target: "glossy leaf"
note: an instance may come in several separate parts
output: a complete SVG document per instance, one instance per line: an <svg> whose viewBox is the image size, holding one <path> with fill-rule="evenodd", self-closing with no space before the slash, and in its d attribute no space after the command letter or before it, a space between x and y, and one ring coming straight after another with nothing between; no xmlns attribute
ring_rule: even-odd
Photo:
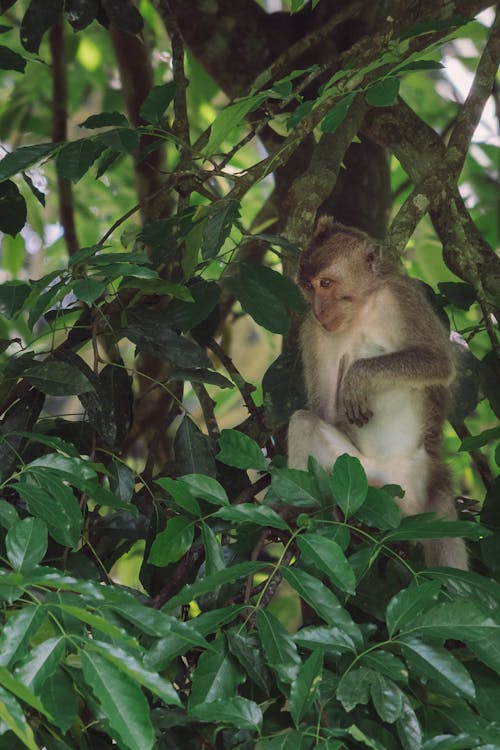
<svg viewBox="0 0 500 750"><path fill-rule="evenodd" d="M297 540L298 547L306 558L313 561L317 567L329 577L332 583L342 590L352 594L355 589L355 578L354 573L347 560L340 546L334 541L319 534L306 533L299 536Z"/></svg>
<svg viewBox="0 0 500 750"><path fill-rule="evenodd" d="M403 693L396 684L386 677L374 671L370 691L371 696L375 709L382 720L389 723L393 723L401 716L403 705Z"/></svg>
<svg viewBox="0 0 500 750"><path fill-rule="evenodd" d="M14 182L8 180L0 183L0 231L14 237L22 230L27 218L27 211L25 199L21 194ZM0 63L2 49L0 45Z"/></svg>
<svg viewBox="0 0 500 750"><path fill-rule="evenodd" d="M83 523L82 515L77 501L72 491L61 480L57 481L47 475L41 488L30 482L22 480L15 484L16 490L26 502L31 513L35 516L45 521L50 535L61 544L70 547L75 547L79 541Z"/></svg>
<svg viewBox="0 0 500 750"><path fill-rule="evenodd" d="M41 363L36 364L25 371L24 376L30 383L44 393L53 396L70 396L93 391L94 387L81 370L67 362L52 360L48 360Z"/></svg>
<svg viewBox="0 0 500 750"><path fill-rule="evenodd" d="M56 162L56 166L58 174L74 182L76 182L87 172L101 152L101 149L91 139L81 139L64 145L57 151Z"/></svg>
<svg viewBox="0 0 500 750"><path fill-rule="evenodd" d="M272 475L271 488L268 493L265 500L266 504L274 502L280 502L300 507L318 506L320 503L318 496L318 490L313 478L305 472L294 469L277 468L272 470L271 475Z"/></svg>
<svg viewBox="0 0 500 750"><path fill-rule="evenodd" d="M321 626L310 626L301 628L294 634L293 639L300 647L312 650L318 649L328 651L350 652L354 653L356 649L354 641L349 634L337 626L327 627Z"/></svg>
<svg viewBox="0 0 500 750"><path fill-rule="evenodd" d="M0 45L0 70L12 70L24 73L27 60L20 55L4 45Z"/></svg>
<svg viewBox="0 0 500 750"><path fill-rule="evenodd" d="M54 24L56 23L63 9L63 0L31 0L28 8L22 19L20 34L21 42L24 48L28 51L33 53L37 53L44 33Z"/></svg>
<svg viewBox="0 0 500 750"><path fill-rule="evenodd" d="M55 672L46 679L43 684L43 702L45 707L53 718L56 725L65 734L78 716L78 695L74 689L74 685L71 679L68 675L62 668L58 668Z"/></svg>
<svg viewBox="0 0 500 750"><path fill-rule="evenodd" d="M403 698L401 714L396 723L397 733L402 745L403 750L421 750L423 735L416 713L409 699L405 695Z"/></svg>
<svg viewBox="0 0 500 750"><path fill-rule="evenodd" d="M401 520L401 511L391 495L383 489L372 487L368 487L366 499L361 507L356 510L355 517L365 524L374 528L383 530L387 529L398 528Z"/></svg>
<svg viewBox="0 0 500 750"><path fill-rule="evenodd" d="M14 674L15 678L31 689L37 694L40 694L41 689L46 679L52 675L56 670L65 654L66 648L66 641L65 637L59 635L52 638L48 638L33 648L16 668Z"/></svg>
<svg viewBox="0 0 500 750"><path fill-rule="evenodd" d="M334 133L346 117L355 96L355 93L350 93L334 105L334 106L325 116L321 123L321 131L327 133Z"/></svg>
<svg viewBox="0 0 500 750"><path fill-rule="evenodd" d="M369 88L365 96L366 101L370 106L381 107L390 106L394 104L399 93L400 83L399 79L394 77L390 77L378 81Z"/></svg>
<svg viewBox="0 0 500 750"><path fill-rule="evenodd" d="M215 258L222 248L231 231L234 222L239 218L240 212L240 205L238 201L231 199L227 199L223 201L213 203L208 214L203 223L203 229L201 249L201 254L204 259Z"/></svg>
<svg viewBox="0 0 500 750"><path fill-rule="evenodd" d="M176 83L172 81L167 83L151 87L146 97L141 105L139 113L142 118L148 122L154 124L160 123L165 111L174 98L176 87Z"/></svg>
<svg viewBox="0 0 500 750"><path fill-rule="evenodd" d="M258 646L255 639L250 636L243 630L239 626L233 629L226 631L227 640L230 651L240 664L253 682L263 691L264 695L268 696L271 688L271 676L264 660L262 651Z"/></svg>
<svg viewBox="0 0 500 750"><path fill-rule="evenodd" d="M201 516L201 509L189 486L181 480L173 479L169 477L162 477L154 481L170 494L178 507L196 516Z"/></svg>
<svg viewBox="0 0 500 750"><path fill-rule="evenodd" d="M290 711L296 727L298 727L300 722L303 717L311 707L316 697L322 677L323 657L321 651L314 651L304 663L300 670L298 677L292 684L290 694Z"/></svg>
<svg viewBox="0 0 500 750"><path fill-rule="evenodd" d="M438 581L432 581L417 586L413 586L407 589L402 590L392 598L387 607L386 621L389 632L391 636L397 631L405 628L405 626L412 626L416 616L428 609L436 603L440 589L440 585Z"/></svg>
<svg viewBox="0 0 500 750"><path fill-rule="evenodd" d="M106 288L106 285L102 282L92 279L81 279L73 284L72 291L79 300L84 302L89 305L92 305L99 296L102 295Z"/></svg>
<svg viewBox="0 0 500 750"><path fill-rule="evenodd" d="M217 460L227 465L242 469L252 469L265 471L267 468L267 462L263 454L261 449L256 442L239 430L231 429L225 429L221 431L219 442L219 452L216 456Z"/></svg>
<svg viewBox="0 0 500 750"><path fill-rule="evenodd" d="M188 486L195 497L199 498L218 506L225 506L229 505L229 500L226 492L220 483L211 477L208 477L201 474L194 473L181 476L181 481Z"/></svg>
<svg viewBox="0 0 500 750"><path fill-rule="evenodd" d="M342 454L337 460L334 466L331 480L331 489L336 501L343 512L346 518L351 517L363 504L367 498L368 486L366 475L363 468L358 460L346 454Z"/></svg>
<svg viewBox="0 0 500 750"><path fill-rule="evenodd" d="M152 544L148 560L151 564L161 567L178 561L188 550L192 544L194 536L194 527L191 520L181 516L177 516L168 520L166 528L157 535Z"/></svg>
<svg viewBox="0 0 500 750"><path fill-rule="evenodd" d="M225 568L225 562L223 550L211 528L206 523L202 523L201 528L201 533L204 549L205 547L205 563L207 575L210 575Z"/></svg>
<svg viewBox="0 0 500 750"><path fill-rule="evenodd" d="M332 625L344 625L348 627L353 625L352 621L346 610L342 607L336 596L318 579L312 575L295 567L283 568L283 577L297 592L317 613L322 619Z"/></svg>
<svg viewBox="0 0 500 750"><path fill-rule="evenodd" d="M235 696L197 704L193 707L190 707L189 714L194 720L205 722L214 722L233 725L241 729L247 729L260 730L263 719L262 710L255 702L243 697Z"/></svg>
<svg viewBox="0 0 500 750"><path fill-rule="evenodd" d="M274 511L270 508L262 505L247 503L240 504L231 506L226 508L222 508L214 514L214 517L230 521L236 524L247 523L252 523L261 526L282 529L289 529L288 524Z"/></svg>
<svg viewBox="0 0 500 750"><path fill-rule="evenodd" d="M14 523L9 529L6 536L6 552L10 563L15 570L26 571L37 565L44 557L48 547L47 526L43 521L37 518L25 518Z"/></svg>
<svg viewBox="0 0 500 750"><path fill-rule="evenodd" d="M218 151L225 140L234 129L243 123L246 115L258 107L266 99L266 94L261 93L243 99L228 106L220 112L214 121L211 126L210 138L204 149L204 154L210 156Z"/></svg>
<svg viewBox="0 0 500 750"><path fill-rule="evenodd" d="M443 647L429 644L417 639L406 639L401 644L401 649L408 663L411 672L416 673L436 681L442 686L447 686L449 694L455 695L474 700L475 696L475 689L471 677L462 663Z"/></svg>
<svg viewBox="0 0 500 750"><path fill-rule="evenodd" d="M371 670L364 667L359 667L349 671L342 676L337 689L336 697L342 704L344 708L348 712L360 704L367 705L370 699L370 690L373 678L376 673Z"/></svg>
<svg viewBox="0 0 500 750"><path fill-rule="evenodd" d="M56 144L50 143L43 143L34 145L21 147L5 155L0 162L0 182L13 176L37 163L42 159L50 155L60 147Z"/></svg>
<svg viewBox="0 0 500 750"><path fill-rule="evenodd" d="M174 439L174 449L176 461L181 472L186 473L194 473L207 475L212 477L216 474L214 455L210 439L202 433L198 427L189 417L185 416L180 424Z"/></svg>
<svg viewBox="0 0 500 750"><path fill-rule="evenodd" d="M14 696L6 690L0 687L0 719L8 729L10 729L29 750L39 750L39 747L34 737L32 728L28 723L23 710Z"/></svg>
<svg viewBox="0 0 500 750"><path fill-rule="evenodd" d="M461 537L477 541L489 535L489 530L477 523L466 521L449 521L439 518L432 514L422 514L403 518L400 527L396 530L387 534L384 539L394 541L416 541L422 539L431 539Z"/></svg>
<svg viewBox="0 0 500 750"><path fill-rule="evenodd" d="M279 620L268 611L260 609L257 614L256 624L260 639L269 665L276 674L280 681L288 685L292 683L297 679L302 663L295 644Z"/></svg>
<svg viewBox="0 0 500 750"><path fill-rule="evenodd" d="M24 655L30 641L41 625L47 614L45 608L39 604L34 606L26 606L19 610L11 616L3 626L0 635L0 666L10 667L16 663L20 657Z"/></svg>
<svg viewBox="0 0 500 750"><path fill-rule="evenodd" d="M112 734L119 745L127 750L152 750L154 743L154 734L149 713L149 706L145 697L138 685L133 680L100 654L94 652L82 651L81 658L84 679L91 689L110 725Z"/></svg>
<svg viewBox="0 0 500 750"><path fill-rule="evenodd" d="M220 637L213 643L213 650L203 652L199 658L198 664L192 676L192 687L189 702L190 711L197 705L228 698L234 696L237 688L245 679L245 675L242 669L227 651L224 638Z"/></svg>
<svg viewBox="0 0 500 750"><path fill-rule="evenodd" d="M377 649L365 653L362 657L362 663L377 672L384 675L397 682L408 683L408 670L402 661L390 652Z"/></svg>

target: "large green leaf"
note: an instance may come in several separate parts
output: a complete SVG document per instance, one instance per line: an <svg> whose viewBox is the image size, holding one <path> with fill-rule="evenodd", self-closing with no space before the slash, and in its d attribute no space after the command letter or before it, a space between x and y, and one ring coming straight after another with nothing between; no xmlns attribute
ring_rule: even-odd
<svg viewBox="0 0 500 750"><path fill-rule="evenodd" d="M350 711L360 704L367 705L370 699L370 690L373 678L377 673L370 669L363 667L358 667L349 671L342 676L337 689L336 697L342 704L346 711Z"/></svg>
<svg viewBox="0 0 500 750"><path fill-rule="evenodd" d="M148 702L136 682L115 665L99 653L87 651L81 651L81 659L84 678L98 701L106 719L110 726L112 734L120 747L129 750L152 750L154 743L154 732L151 722Z"/></svg>
<svg viewBox="0 0 500 750"><path fill-rule="evenodd" d="M288 524L277 513L267 506L251 504L252 503L244 503L221 509L214 514L214 517L230 521L236 524L247 523L252 523L260 526L283 529L289 529Z"/></svg>
<svg viewBox="0 0 500 750"><path fill-rule="evenodd" d="M463 521L449 521L438 517L434 514L427 513L403 518L399 527L394 531L389 532L383 540L400 541L408 541L424 539L433 539L459 537L463 537L477 541L482 539L491 533L487 528L475 522Z"/></svg>
<svg viewBox="0 0 500 750"><path fill-rule="evenodd" d="M180 707L182 704L178 695L170 682L153 671L146 668L136 656L129 653L123 649L114 645L94 640L88 645L88 649L97 652L127 675L133 680L149 690L155 695L168 705L176 705Z"/></svg>
<svg viewBox="0 0 500 750"><path fill-rule="evenodd" d="M54 673L59 665L65 654L66 648L66 637L58 635L42 642L33 648L15 669L14 676L25 685L31 689L39 695L46 679Z"/></svg>
<svg viewBox="0 0 500 750"><path fill-rule="evenodd" d="M201 654L196 668L192 676L192 687L189 702L190 711L199 704L229 698L235 695L237 688L245 679L245 674L241 668L227 650L224 638L220 637L212 644L214 648Z"/></svg>
<svg viewBox="0 0 500 750"><path fill-rule="evenodd" d="M459 696L471 700L475 700L475 689L473 681L463 664L448 651L442 647L423 642L418 639L405 639L401 644L401 649L407 661L411 674L420 675L426 679L431 679L439 684L443 690L446 686L448 694Z"/></svg>
<svg viewBox="0 0 500 750"><path fill-rule="evenodd" d="M180 473L188 474L202 474L214 477L216 473L214 453L210 439L205 435L201 431L192 419L186 415L179 426L174 439L174 451L176 460Z"/></svg>
<svg viewBox="0 0 500 750"><path fill-rule="evenodd" d="M259 705L249 699L237 696L234 696L203 703L199 703L190 708L189 712L189 716L198 721L206 722L225 723L233 725L239 729L249 729L260 730L263 719L262 711Z"/></svg>
<svg viewBox="0 0 500 750"><path fill-rule="evenodd" d="M50 143L43 143L30 146L21 147L12 152L6 154L0 162L0 182L15 175L27 168L35 164L45 157L51 154L59 148L58 144Z"/></svg>
<svg viewBox="0 0 500 750"><path fill-rule="evenodd" d="M343 512L345 517L348 518L354 514L363 504L367 498L368 488L368 484L365 472L359 460L343 453L337 460L334 466L331 481L331 489L336 501Z"/></svg>
<svg viewBox="0 0 500 750"><path fill-rule="evenodd" d="M273 468L271 487L266 496L266 505L275 502L302 507L318 506L320 503L319 492L313 477L303 471L294 469L282 468Z"/></svg>
<svg viewBox="0 0 500 750"><path fill-rule="evenodd" d="M255 441L240 431L233 429L225 429L221 431L219 442L219 452L216 456L216 459L227 465L242 469L253 469L265 471L267 468L267 462L262 452L262 450Z"/></svg>
<svg viewBox="0 0 500 750"><path fill-rule="evenodd" d="M323 657L321 651L314 651L301 667L298 678L293 682L290 693L290 710L294 723L298 727L301 720L310 708L316 697L322 677Z"/></svg>
<svg viewBox="0 0 500 750"><path fill-rule="evenodd" d="M298 547L306 558L312 560L318 568L328 576L334 585L347 592L352 594L355 590L355 575L346 558L340 546L334 541L319 534L306 533L299 536L297 540Z"/></svg>
<svg viewBox="0 0 500 750"><path fill-rule="evenodd" d="M264 695L269 696L271 685L271 677L265 663L262 651L257 644L257 639L256 639L239 626L231 630L226 631L227 640L230 651L244 669L252 681L263 691Z"/></svg>
<svg viewBox="0 0 500 750"><path fill-rule="evenodd" d="M264 403L267 419L272 427L276 427L286 424L294 412L299 409L305 408L307 400L303 377L301 356L298 348L288 347L284 348L282 352L270 366L264 375L262 383L264 394Z"/></svg>
<svg viewBox="0 0 500 750"><path fill-rule="evenodd" d="M421 750L423 735L416 713L409 699L404 695L403 700L401 714L396 723L397 733L402 745L403 750Z"/></svg>
<svg viewBox="0 0 500 750"><path fill-rule="evenodd" d="M13 70L24 73L26 65L26 59L20 55L4 45L0 45L0 70Z"/></svg>
<svg viewBox="0 0 500 750"><path fill-rule="evenodd" d="M138 311L133 310L128 312L128 325L122 332L131 341L136 344L140 351L145 351L171 362L176 366L188 368L211 368L211 362L203 349L193 342L179 335L166 325L166 311L153 311L146 308Z"/></svg>
<svg viewBox="0 0 500 750"><path fill-rule="evenodd" d="M30 606L26 605L13 614L2 627L0 638L0 666L10 667L16 663L26 652L30 641L41 625L47 614L47 610L41 605Z"/></svg>
<svg viewBox="0 0 500 750"><path fill-rule="evenodd" d="M321 625L304 627L297 631L293 637L294 642L303 648L310 650L314 650L318 649L327 651L342 652L356 652L356 646L352 637L342 629L335 626L327 627Z"/></svg>
<svg viewBox="0 0 500 750"><path fill-rule="evenodd" d="M82 371L68 362L52 360L47 360L41 363L38 363L27 369L23 374L26 379L34 386L44 393L53 396L69 396L94 391L94 387Z"/></svg>
<svg viewBox="0 0 500 750"><path fill-rule="evenodd" d="M102 147L99 147L92 139L82 139L64 144L57 153L56 160L56 167L59 175L75 182L79 180L88 170L102 151Z"/></svg>
<svg viewBox="0 0 500 750"><path fill-rule="evenodd" d="M334 105L327 113L321 123L321 128L322 132L330 133L334 133L346 117L355 96L355 93L350 93Z"/></svg>
<svg viewBox="0 0 500 750"><path fill-rule="evenodd" d="M279 620L266 610L258 610L256 623L258 632L269 665L276 674L280 681L288 685L292 683L297 679L302 663L296 645Z"/></svg>
<svg viewBox="0 0 500 750"><path fill-rule="evenodd" d="M54 719L54 723L65 734L78 716L78 696L73 682L68 675L62 668L58 668L55 672L46 679L43 685L43 704Z"/></svg>
<svg viewBox="0 0 500 750"><path fill-rule="evenodd" d="M179 593L170 599L165 606L166 610L174 609L178 606L189 602L201 594L216 590L217 588L226 583L233 582L239 578L254 574L267 567L267 563L259 561L251 561L237 564L215 573L195 583L184 586Z"/></svg>
<svg viewBox="0 0 500 750"><path fill-rule="evenodd" d="M391 494L383 489L374 487L368 487L367 496L361 507L356 510L355 517L365 524L372 527L383 530L395 528L399 528L401 517L400 509L393 498Z"/></svg>
<svg viewBox="0 0 500 750"><path fill-rule="evenodd" d="M6 536L6 551L9 561L15 570L19 570L25 572L37 565L44 557L48 547L47 526L40 518L25 518L25 519L17 521L11 526Z"/></svg>
<svg viewBox="0 0 500 750"><path fill-rule="evenodd" d="M19 739L29 750L39 750L39 746L35 740L32 728L28 723L24 712L17 700L12 694L0 687L0 719Z"/></svg>
<svg viewBox="0 0 500 750"><path fill-rule="evenodd" d="M9 281L0 285L0 313L10 319L22 308L31 291L31 286L27 283L19 281Z"/></svg>
<svg viewBox="0 0 500 750"><path fill-rule="evenodd" d="M19 233L26 222L27 214L26 201L13 181L8 180L0 183L0 231L13 237ZM2 48L0 46L0 58Z"/></svg>
<svg viewBox="0 0 500 750"><path fill-rule="evenodd" d="M243 124L245 116L258 107L267 97L266 93L261 93L246 97L228 106L218 114L211 126L210 138L204 149L204 155L210 156L217 152L222 144L235 128Z"/></svg>
<svg viewBox="0 0 500 750"><path fill-rule="evenodd" d="M15 484L15 489L26 502L31 513L35 516L42 519L47 525L50 535L61 544L70 547L75 547L79 541L83 523L82 515L77 501L71 489L65 485L61 479L59 481L48 475L44 477L42 486L35 485L32 481L22 479Z"/></svg>
<svg viewBox="0 0 500 750"><path fill-rule="evenodd" d="M206 523L202 523L201 528L201 532L202 540L205 551L205 562L206 574L210 575L225 568L225 561L223 548L212 529Z"/></svg>
<svg viewBox="0 0 500 750"><path fill-rule="evenodd" d="M412 625L415 617L435 604L441 587L438 581L431 581L402 590L392 598L387 607L386 621L389 633L391 636L399 630Z"/></svg>
<svg viewBox="0 0 500 750"><path fill-rule="evenodd" d="M177 516L168 520L166 528L157 535L152 544L148 560L153 565L163 567L171 563L177 562L188 550L192 544L194 536L194 527L191 520L181 516Z"/></svg>
<svg viewBox="0 0 500 750"><path fill-rule="evenodd" d="M352 636L350 627L354 625L348 613L341 605L335 594L322 583L322 581L310 574L295 567L284 568L282 572L285 579L297 592L316 612L322 619L332 625L340 625L345 627L348 633Z"/></svg>
<svg viewBox="0 0 500 750"><path fill-rule="evenodd" d="M374 671L370 692L373 703L378 714L382 720L389 723L393 723L401 716L403 705L403 699L404 695L401 690L396 684L386 677Z"/></svg>
<svg viewBox="0 0 500 750"><path fill-rule="evenodd" d="M238 201L231 199L225 199L227 200L214 202L210 208L209 212L203 222L203 231L201 249L202 257L205 259L214 258L222 248L231 231L232 225L239 217L240 205Z"/></svg>
<svg viewBox="0 0 500 750"><path fill-rule="evenodd" d="M160 123L167 108L173 99L175 94L176 87L176 83L172 81L167 83L151 87L146 97L142 103L140 109L140 116L149 123L156 124Z"/></svg>
<svg viewBox="0 0 500 750"><path fill-rule="evenodd" d="M229 500L226 492L220 483L216 479L202 474L193 473L181 476L181 481L189 487L193 495L198 498L203 499L210 503L220 506L225 506L229 505Z"/></svg>

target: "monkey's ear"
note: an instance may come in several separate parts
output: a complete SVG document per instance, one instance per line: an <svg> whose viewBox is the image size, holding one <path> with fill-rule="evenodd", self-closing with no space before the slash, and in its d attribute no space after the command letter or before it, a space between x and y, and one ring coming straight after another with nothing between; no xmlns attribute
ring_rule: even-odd
<svg viewBox="0 0 500 750"><path fill-rule="evenodd" d="M318 220L315 230L314 235L314 240L321 242L327 238L332 232L335 222L334 218L330 216L322 215Z"/></svg>
<svg viewBox="0 0 500 750"><path fill-rule="evenodd" d="M381 262L383 258L383 248L381 244L375 243L370 243L367 248L366 261L368 267L372 272L376 273L380 266Z"/></svg>

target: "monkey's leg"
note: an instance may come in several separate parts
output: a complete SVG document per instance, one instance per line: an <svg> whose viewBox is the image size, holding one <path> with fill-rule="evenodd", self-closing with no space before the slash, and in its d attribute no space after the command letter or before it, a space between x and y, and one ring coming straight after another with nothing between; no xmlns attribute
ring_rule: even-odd
<svg viewBox="0 0 500 750"><path fill-rule="evenodd" d="M437 513L442 518L452 521L457 520L457 515L453 499L451 480L448 470L445 465L436 461L431 468L429 474L427 507L423 510ZM425 561L427 567L444 566L457 568L463 570L469 570L467 549L464 540L459 537L426 540L423 541Z"/></svg>
<svg viewBox="0 0 500 750"><path fill-rule="evenodd" d="M362 456L350 440L336 428L326 423L312 412L307 410L300 410L294 413L290 421L288 435L288 447L289 467L305 470L307 466L308 457L313 456L327 471L331 471L332 467L339 456L345 453L362 460Z"/></svg>

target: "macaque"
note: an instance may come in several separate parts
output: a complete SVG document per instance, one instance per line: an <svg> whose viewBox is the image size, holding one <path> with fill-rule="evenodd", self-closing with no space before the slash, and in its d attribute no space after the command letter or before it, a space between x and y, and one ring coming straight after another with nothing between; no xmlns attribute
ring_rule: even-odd
<svg viewBox="0 0 500 750"><path fill-rule="evenodd" d="M347 453L360 460L372 485L399 484L405 491L405 497L397 501L404 516L433 511L450 521L456 518L449 474L440 457L440 443L454 371L449 336L416 282L402 275L382 256L380 244L361 231L322 217L310 243L301 256L297 281L311 307L301 329L301 345L309 409L295 412L289 426L289 466L305 470L310 454L329 472L340 454ZM423 541L426 566L444 565L467 570L466 547L461 537Z"/></svg>

